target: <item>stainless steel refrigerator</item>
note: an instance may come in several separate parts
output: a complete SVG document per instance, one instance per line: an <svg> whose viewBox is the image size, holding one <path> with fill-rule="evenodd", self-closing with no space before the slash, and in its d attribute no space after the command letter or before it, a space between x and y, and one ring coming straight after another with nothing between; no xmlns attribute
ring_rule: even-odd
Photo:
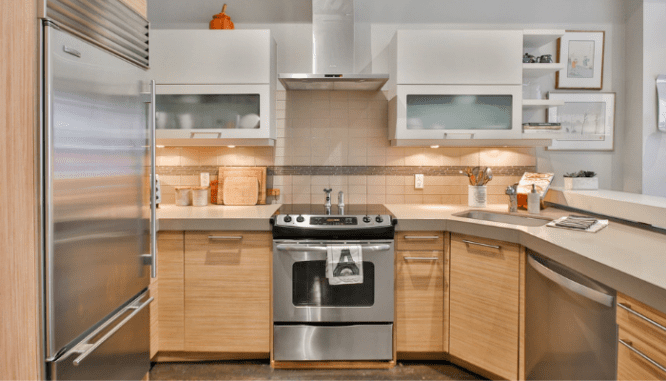
<svg viewBox="0 0 666 381"><path fill-rule="evenodd" d="M42 22L42 117L44 288L44 329L46 378L62 380L141 379L149 370L149 298L148 289L155 250L150 248L150 233L154 237L154 211L149 200L153 197L151 176L154 172L154 150L149 115L152 109L146 91L151 90L147 80L147 22L117 1L48 0Z"/></svg>

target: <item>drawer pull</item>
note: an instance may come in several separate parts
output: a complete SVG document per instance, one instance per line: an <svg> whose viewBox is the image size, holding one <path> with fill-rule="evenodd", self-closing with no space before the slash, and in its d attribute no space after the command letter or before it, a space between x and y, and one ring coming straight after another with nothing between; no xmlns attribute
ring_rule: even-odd
<svg viewBox="0 0 666 381"><path fill-rule="evenodd" d="M461 241L467 244L480 246L484 247L491 248L499 250L501 249L501 247L497 245L492 245L481 243L479 243L467 240L463 240Z"/></svg>
<svg viewBox="0 0 666 381"><path fill-rule="evenodd" d="M208 239L213 240L242 240L243 237L241 236L208 236Z"/></svg>
<svg viewBox="0 0 666 381"><path fill-rule="evenodd" d="M619 339L619 343L625 346L630 350L659 369L663 372L666 372L666 367L663 366L658 363L632 346L632 342Z"/></svg>
<svg viewBox="0 0 666 381"><path fill-rule="evenodd" d="M407 261L438 261L439 259L439 257L404 257L404 260Z"/></svg>
<svg viewBox="0 0 666 381"><path fill-rule="evenodd" d="M404 236L404 239L409 240L436 240L440 238L439 236Z"/></svg>
<svg viewBox="0 0 666 381"><path fill-rule="evenodd" d="M665 327L657 322L638 312L632 309L631 310L631 306L623 303L618 303L617 306L640 318L650 323L660 329L664 331L666 331L666 327Z"/></svg>

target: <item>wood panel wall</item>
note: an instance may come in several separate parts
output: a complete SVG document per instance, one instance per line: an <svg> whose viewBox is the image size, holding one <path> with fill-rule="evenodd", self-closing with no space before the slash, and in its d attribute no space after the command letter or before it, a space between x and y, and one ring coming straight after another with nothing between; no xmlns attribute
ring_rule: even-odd
<svg viewBox="0 0 666 381"><path fill-rule="evenodd" d="M147 18L147 0L120 0L135 10L140 14Z"/></svg>
<svg viewBox="0 0 666 381"><path fill-rule="evenodd" d="M38 304L38 259L36 221L37 206L34 164L37 156L35 151L38 42L38 27L35 0L3 0L0 15L0 126L0 243L0 345L0 379L39 379L41 366Z"/></svg>

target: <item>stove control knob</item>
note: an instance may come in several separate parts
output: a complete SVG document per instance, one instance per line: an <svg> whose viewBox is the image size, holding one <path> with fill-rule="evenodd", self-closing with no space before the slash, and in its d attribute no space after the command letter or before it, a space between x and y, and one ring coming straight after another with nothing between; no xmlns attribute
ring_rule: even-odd
<svg viewBox="0 0 666 381"><path fill-rule="evenodd" d="M371 221L371 218L369 216L365 216L364 218L363 216L363 222L368 223L372 222Z"/></svg>
<svg viewBox="0 0 666 381"><path fill-rule="evenodd" d="M288 223L292 221L292 218L288 215L287 214L284 218L284 222Z"/></svg>
<svg viewBox="0 0 666 381"><path fill-rule="evenodd" d="M383 218L379 215L375 218L375 220L377 223L381 223L383 222Z"/></svg>
<svg viewBox="0 0 666 381"><path fill-rule="evenodd" d="M299 215L296 220L298 223L299 221L299 223L304 221L305 220L303 216Z"/></svg>

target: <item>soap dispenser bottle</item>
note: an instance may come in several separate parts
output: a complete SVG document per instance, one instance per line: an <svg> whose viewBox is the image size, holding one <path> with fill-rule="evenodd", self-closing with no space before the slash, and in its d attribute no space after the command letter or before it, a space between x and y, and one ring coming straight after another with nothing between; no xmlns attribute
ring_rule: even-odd
<svg viewBox="0 0 666 381"><path fill-rule="evenodd" d="M536 189L535 184L532 184L532 188L531 192L527 195L528 207L528 213L531 214L540 214L540 196Z"/></svg>

